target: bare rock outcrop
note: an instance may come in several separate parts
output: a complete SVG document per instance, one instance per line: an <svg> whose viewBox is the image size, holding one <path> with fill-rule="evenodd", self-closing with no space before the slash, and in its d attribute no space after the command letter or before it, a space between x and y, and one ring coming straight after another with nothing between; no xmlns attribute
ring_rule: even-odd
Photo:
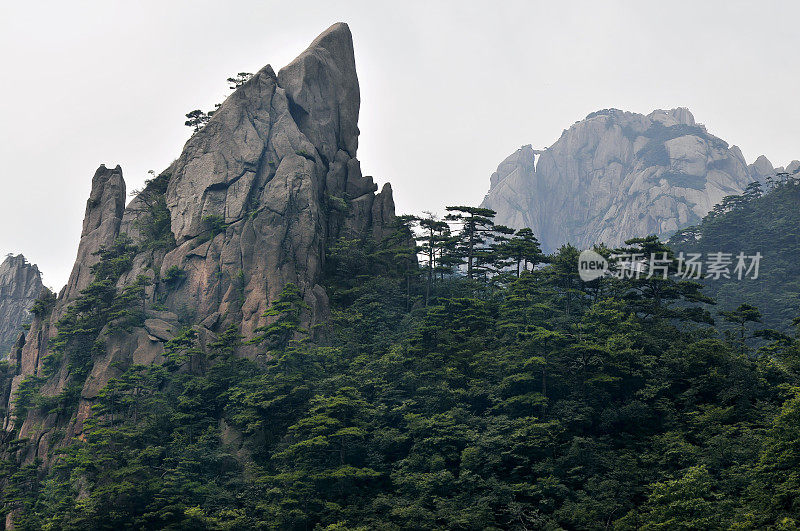
<svg viewBox="0 0 800 531"><path fill-rule="evenodd" d="M526 145L503 161L491 178L490 189L481 206L497 210L497 222L517 228L530 227L541 241L545 250L551 251L567 241L584 249L598 242L616 246L633 237L652 234L665 235L698 221L726 195L741 193L749 182L762 179L772 171L771 163L762 157L748 167L739 149L708 133L705 127L697 123L688 109L657 110L645 115L612 109L592 113L566 130L552 146L539 152Z"/></svg>
<svg viewBox="0 0 800 531"><path fill-rule="evenodd" d="M233 318L242 323L242 333L248 335L263 322L262 313L288 282L298 284L312 310L312 322L319 322L327 312L327 298L320 284L326 244L346 229L364 235L379 232L387 220L380 208L372 220L376 186L371 178L362 176L356 154L358 139L359 92L351 34L346 24L336 24L319 36L306 51L277 74L268 65L227 99L208 124L190 139L178 160L164 172L170 176L165 198L171 214L171 226L177 245L159 263L162 277L171 267L186 271L186 279L164 299L167 307L178 312L184 305L196 313L191 317L215 330ZM330 208L330 201L344 201L358 219ZM362 203L367 206L367 215L361 215Z"/></svg>
<svg viewBox="0 0 800 531"><path fill-rule="evenodd" d="M186 326L193 327L204 345L233 322L246 339L267 322L264 312L288 283L297 285L310 309L305 317L308 327L326 320L329 302L322 286L326 248L340 237L381 239L393 230L394 208L391 185L385 185L379 194L372 177L362 175L357 153L360 96L351 34L347 25L339 23L326 30L301 55L277 74L268 64L227 98L207 124L187 141L180 156L125 205L125 185L120 168L99 167L94 177L76 261L70 280L49 314L34 319L26 339L15 348L20 368L2 402L11 405L22 380L33 375L46 379L39 392L52 397L76 382L67 360L43 373L60 320L93 279L92 266L98 262L97 251L127 237L136 250L116 287L119 292L136 281L147 280L142 303L146 314L139 327L102 331L85 368L79 402L70 417L42 417L31 410L19 428L19 436L38 442L23 449L25 459L48 456L51 430L56 426L66 434L65 440L79 436L94 399L106 383L132 364L162 363L165 343ZM14 427L14 409L10 406L4 424L6 431ZM254 346L241 347L239 355L257 356Z"/></svg>
<svg viewBox="0 0 800 531"><path fill-rule="evenodd" d="M0 265L0 356L5 356L18 340L23 331L22 326L31 322L32 316L29 311L43 289L41 274L37 266L29 263L22 254L18 255L8 255Z"/></svg>
<svg viewBox="0 0 800 531"><path fill-rule="evenodd" d="M110 170L102 164L96 171L92 181L92 186L86 209L76 260L63 294L64 299L71 300L92 281L91 267L99 260L95 253L102 247L111 245L118 235L126 200L126 188L120 165Z"/></svg>

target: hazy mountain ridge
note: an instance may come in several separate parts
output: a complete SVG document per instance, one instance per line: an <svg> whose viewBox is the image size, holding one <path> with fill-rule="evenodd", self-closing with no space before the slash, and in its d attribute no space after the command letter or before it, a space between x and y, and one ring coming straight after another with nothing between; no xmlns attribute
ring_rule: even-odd
<svg viewBox="0 0 800 531"><path fill-rule="evenodd" d="M497 221L515 228L530 227L539 238L545 250L552 250L567 241L585 249L600 241L614 247L629 238L651 234L666 235L699 221L726 195L740 194L749 182L763 179L784 168L775 168L763 155L748 166L739 148L709 133L703 125L697 124L689 109L678 108L669 110L657 110L647 115L610 109L592 113L566 130L553 145L542 151L525 145L500 163L490 180L490 190L481 204L498 212Z"/></svg>

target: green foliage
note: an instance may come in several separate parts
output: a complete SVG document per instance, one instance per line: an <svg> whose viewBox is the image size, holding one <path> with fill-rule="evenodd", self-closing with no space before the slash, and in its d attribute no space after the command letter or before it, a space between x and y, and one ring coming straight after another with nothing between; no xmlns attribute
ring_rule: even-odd
<svg viewBox="0 0 800 531"><path fill-rule="evenodd" d="M37 403L40 399L39 388L46 379L31 375L23 379L20 383L15 396L14 412L15 416L15 424L17 427L26 416L29 409Z"/></svg>
<svg viewBox="0 0 800 531"><path fill-rule="evenodd" d="M346 198L338 197L327 194L326 197L328 208L336 212L343 214L347 214L350 210L350 206Z"/></svg>
<svg viewBox="0 0 800 531"><path fill-rule="evenodd" d="M769 428L757 463L754 468L755 481L751 484L749 493L758 509L747 515L754 527L769 527L779 529L796 528L800 520L800 388L793 387L788 390L789 397L785 402Z"/></svg>
<svg viewBox="0 0 800 531"><path fill-rule="evenodd" d="M193 128L193 134L198 132L206 126L217 111L222 107L222 103L214 104L214 109L206 112L200 109L196 109L186 114L185 126ZM230 90L235 90L243 85L253 77L253 73L243 72L239 72L234 76L227 78Z"/></svg>
<svg viewBox="0 0 800 531"><path fill-rule="evenodd" d="M96 253L100 259L92 268L94 279L67 308L56 324L57 332L51 341L51 351L42 361L42 367L37 376L30 376L23 381L16 396L15 409L15 426L19 426L31 407L36 407L45 412L69 411L71 405L76 404L83 381L91 368L92 357L103 348L101 331L111 332L128 329L142 324L144 319L144 293L151 280L141 275L131 284L119 292L116 287L119 278L131 268L133 259L138 249L129 237L122 235L110 247L103 247ZM52 397L42 396L40 388L58 369L62 363L66 363L69 371L66 389L59 395ZM42 311L55 302L45 294L39 300Z"/></svg>
<svg viewBox="0 0 800 531"><path fill-rule="evenodd" d="M235 324L231 324L222 332L216 340L209 343L210 357L214 357L221 356L225 358L229 358L233 356L238 348L242 345L243 336L239 332L238 328Z"/></svg>
<svg viewBox="0 0 800 531"><path fill-rule="evenodd" d="M204 353L197 345L198 335L196 329L188 328L181 331L173 338L168 341L164 347L164 353L165 361L163 366L169 370L176 370L182 367L196 356Z"/></svg>
<svg viewBox="0 0 800 531"><path fill-rule="evenodd" d="M748 322L759 323L761 322L761 314L757 308L745 303L739 306L736 310L728 312L723 311L719 313L724 319L725 321L739 325L739 339L743 349L746 331L746 326Z"/></svg>
<svg viewBox="0 0 800 531"><path fill-rule="evenodd" d="M800 211L800 186L793 180L773 183L773 188L762 195L760 183L752 183L742 196L729 196L696 226L685 229L672 237L669 243L677 250L686 253L732 253L731 272L736 264L739 252L749 256L762 253L757 279L753 279L751 274L740 280L733 273L730 279L721 278L704 281L704 291L715 300L723 311L733 311L743 302L760 309L764 326L786 334L793 330L791 323L800 307Z"/></svg>
<svg viewBox="0 0 800 531"><path fill-rule="evenodd" d="M541 250L538 240L529 228L518 229L513 238L508 239L502 242L499 249L504 257L510 259L512 265L516 267L516 276L519 277L522 271L527 271L531 268L534 268L545 260L545 257Z"/></svg>
<svg viewBox="0 0 800 531"><path fill-rule="evenodd" d="M57 324L58 332L51 342L53 353L44 359L45 376L51 375L62 356L69 356L71 368L80 376L85 376L93 350L100 347L97 341L103 328L114 321L113 327L122 328L133 326L141 320L142 314L133 306L140 304L144 289L149 280L141 276L121 293L117 291L116 284L119 278L131 268L133 259L137 250L131 239L124 235L116 240L112 246L101 248L97 253L100 259L92 268L94 279L68 308Z"/></svg>
<svg viewBox="0 0 800 531"><path fill-rule="evenodd" d="M136 195L136 200L131 207L136 211L137 215L134 225L140 233L141 240L140 245L143 249L159 249L170 250L176 247L176 243L171 228L171 214L166 204L166 191L171 175L165 172L157 177L145 181L144 189L132 191L132 195Z"/></svg>
<svg viewBox="0 0 800 531"><path fill-rule="evenodd" d="M490 209L467 206L450 206L445 209L450 213L444 218L461 226L454 248L454 254L465 262L467 271L467 278L471 280L489 272L488 267L481 267L488 265L487 254L491 252L490 241L494 233L494 225L493 218L496 213Z"/></svg>
<svg viewBox="0 0 800 531"><path fill-rule="evenodd" d="M578 250L569 245L542 257L532 233L496 231L473 248L473 279L452 270L437 279L435 292L427 290L428 274L416 275L408 220L401 220L396 232L381 240L339 240L329 251L324 280L332 302L332 319L326 332L311 340L303 329L308 311L299 287L288 283L263 316L267 323L246 338L235 321L214 337L189 326L166 344L163 365L129 366L97 395L83 433L47 469L10 460L0 470L5 510L17 509L15 525L23 529L720 529L791 529L800 519L800 338L786 334L762 334L764 347L742 349L739 336L721 334L713 323L700 285L667 277L581 280L577 273ZM445 254L466 261L464 226L473 215L492 221L486 212L459 210L458 246L446 247L443 226L426 227L420 247L431 245L430 278ZM68 409L69 397L41 402L34 381L20 385L23 403L56 411ZM627 241L628 253L673 253L654 237ZM100 283L125 263L125 244L98 266ZM738 326L757 324L757 309L745 305L722 315ZM106 299L99 288L90 308L107 317L120 293ZM257 346L269 355L244 357ZM136 289L124 306L135 311ZM27 443L4 443L8 452Z"/></svg>
<svg viewBox="0 0 800 531"><path fill-rule="evenodd" d="M34 303L30 310L32 314L41 319L50 314L55 305L57 298L55 294L47 288L44 288Z"/></svg>
<svg viewBox="0 0 800 531"><path fill-rule="evenodd" d="M415 238L419 244L417 249L423 257L422 266L426 277L425 288L425 304L427 305L431 297L435 296L437 281L445 272L450 273L453 265L447 262L446 253L450 246L452 241L450 228L447 222L438 219L434 214L427 212L425 217L412 219L418 224L421 231Z"/></svg>
<svg viewBox="0 0 800 531"><path fill-rule="evenodd" d="M217 235L225 233L228 227L222 216L214 215L209 215L202 218L205 228L205 229L201 236L201 241L208 241L214 239Z"/></svg>
<svg viewBox="0 0 800 531"><path fill-rule="evenodd" d="M665 530L719 529L723 528L723 513L720 509L720 495L714 492L714 482L705 466L690 467L679 479L654 484L651 492L638 517L628 517L617 523L617 527L622 529Z"/></svg>
<svg viewBox="0 0 800 531"><path fill-rule="evenodd" d="M239 72L234 76L227 78L227 82L231 85L228 87L232 90L236 89L243 85L253 77L253 73L243 72Z"/></svg>
<svg viewBox="0 0 800 531"><path fill-rule="evenodd" d="M175 265L169 267L161 279L163 283L170 287L174 287L181 283L187 276L186 271L179 267Z"/></svg>
<svg viewBox="0 0 800 531"><path fill-rule="evenodd" d="M308 332L300 326L303 311L308 309L308 305L304 302L298 287L292 283L288 283L281 292L278 298L262 316L270 320L269 324L256 328L254 337L250 342L257 344L266 343L270 350L284 351L296 336L308 334Z"/></svg>
<svg viewBox="0 0 800 531"><path fill-rule="evenodd" d="M185 125L193 128L193 133L199 132L209 121L213 113L214 112L206 112L196 108L195 110L191 111L185 115L187 119Z"/></svg>

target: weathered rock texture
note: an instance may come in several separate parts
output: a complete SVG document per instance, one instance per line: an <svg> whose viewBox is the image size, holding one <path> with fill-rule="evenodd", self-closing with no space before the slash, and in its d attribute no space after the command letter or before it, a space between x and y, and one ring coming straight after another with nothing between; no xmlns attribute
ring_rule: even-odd
<svg viewBox="0 0 800 531"><path fill-rule="evenodd" d="M68 419L28 413L17 436L36 442L23 450L26 458L47 457L53 428L64 429L66 440L79 436L93 400L106 383L133 363L146 364L163 362L163 345L185 325L195 326L202 344L234 322L246 338L266 322L264 312L288 282L298 286L310 308L306 319L311 326L325 319L329 301L321 285L326 247L339 236L381 238L391 232L395 209L388 183L379 194L371 177L362 175L357 155L360 96L350 31L345 24L336 24L319 36L306 51L277 74L268 65L228 97L206 126L190 138L179 157L124 208L125 186L120 167L110 170L101 165L94 176L75 267L50 316L34 319L27 338L15 351L21 368L3 402L11 405L20 382L29 375L42 376L43 360L50 354L48 342L56 333L58 319L92 279L91 267L98 261L97 252L125 233L139 246L131 269L118 281L119 290L142 274L152 280L146 295L147 318L142 327L130 331L101 334L105 353L93 356L76 411ZM41 387L43 395L54 396L63 390L71 378L66 362ZM152 234L159 203L168 216L164 234ZM13 406L5 421L6 430L13 427ZM254 356L253 347L242 347L240 355Z"/></svg>
<svg viewBox="0 0 800 531"><path fill-rule="evenodd" d="M126 187L119 165L110 171L102 164L93 176L91 192L87 203L77 257L62 298L66 300L73 300L92 280L91 268L99 259L94 253L102 247L111 245L119 234L120 224L125 207L126 195Z"/></svg>
<svg viewBox="0 0 800 531"><path fill-rule="evenodd" d="M549 252L568 242L585 249L598 242L616 246L633 237L653 234L664 235L697 222L727 195L740 193L749 182L762 179L776 171L765 157L759 157L751 166L747 165L739 149L708 133L684 107L670 110L656 110L647 116L613 109L593 113L566 130L552 146L539 152L526 145L501 163L491 177L490 190L481 205L498 211L496 222L517 228L531 227L545 248Z"/></svg>
<svg viewBox="0 0 800 531"><path fill-rule="evenodd" d="M23 331L22 326L30 322L32 317L29 311L31 307L43 288L40 272L36 265L29 264L24 256L20 255L8 255L0 266L0 356L5 356L11 349L19 338Z"/></svg>

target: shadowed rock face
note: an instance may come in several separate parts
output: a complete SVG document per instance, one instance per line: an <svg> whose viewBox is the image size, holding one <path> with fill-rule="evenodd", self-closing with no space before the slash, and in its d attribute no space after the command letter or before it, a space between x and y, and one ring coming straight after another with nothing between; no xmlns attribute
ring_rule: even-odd
<svg viewBox="0 0 800 531"><path fill-rule="evenodd" d="M179 157L125 207L125 185L120 167L110 170L101 165L94 176L75 267L50 316L34 319L25 342L16 348L21 368L3 402L10 405L20 382L28 375L41 375L58 319L91 281L97 252L125 233L138 247L131 270L119 278L119 290L142 275L150 279L145 302L147 317L142 328L101 335L105 348L94 354L77 409L69 419L29 414L18 435L38 442L23 450L28 460L38 455L46 459L53 427L65 429L66 439L79 436L93 400L106 383L133 363L146 364L163 362L163 345L186 324L195 327L202 345L234 322L246 338L267 321L263 313L287 283L296 283L309 307L308 326L326 319L328 298L321 285L326 247L339 237L380 239L393 230L394 204L388 183L379 194L371 177L363 176L357 159L359 92L350 28L340 22L325 31L300 56L276 74L269 64L228 97L207 125L189 139ZM41 388L50 397L62 391L70 380L66 359ZM241 348L240 355L254 356L253 346ZM164 280L177 270L181 279L174 282ZM11 427L12 410L5 419L6 430Z"/></svg>
<svg viewBox="0 0 800 531"><path fill-rule="evenodd" d="M29 264L23 255L8 255L0 266L0 356L7 355L22 333L22 325L30 322L32 317L29 311L42 290L43 286L40 273L36 265Z"/></svg>
<svg viewBox="0 0 800 531"><path fill-rule="evenodd" d="M566 130L552 146L540 152L526 145L503 161L491 178L490 189L482 205L497 211L497 222L517 228L531 227L546 249L551 252L567 241L583 249L600 242L616 247L631 237L653 234L664 235L697 222L727 195L741 193L749 182L762 179L774 171L769 161L762 156L751 166L747 165L739 149L708 133L685 107L666 111L657 110L647 116L613 109L596 112Z"/></svg>

